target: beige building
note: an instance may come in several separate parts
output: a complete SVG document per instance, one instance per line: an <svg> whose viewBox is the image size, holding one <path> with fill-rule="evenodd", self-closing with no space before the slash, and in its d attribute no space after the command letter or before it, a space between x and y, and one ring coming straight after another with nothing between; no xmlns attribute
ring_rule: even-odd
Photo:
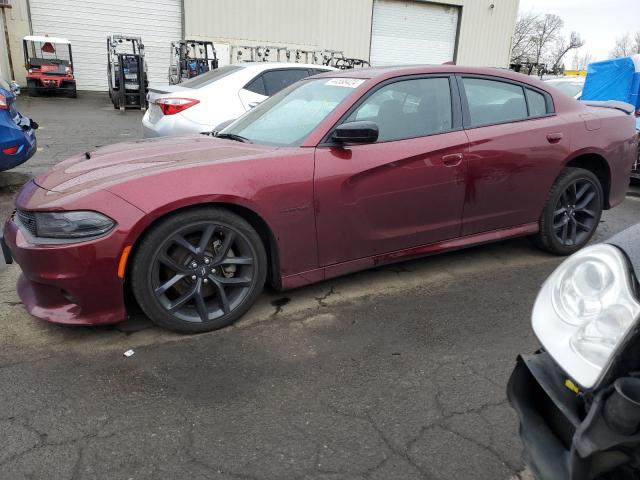
<svg viewBox="0 0 640 480"><path fill-rule="evenodd" d="M180 38L214 40L222 64L238 61L237 46L266 46L305 50L342 50L346 56L365 59L376 65L392 65L412 63L439 63L454 61L459 64L504 67L508 66L511 38L517 15L519 0L205 0L118 0L87 2L83 0L9 0L14 8L9 10L9 34L14 63L14 78L24 84L21 38L29 33L67 38L72 41L78 89L106 90L106 36L115 33L141 36L145 45L151 83L166 83L169 63L169 43Z"/></svg>

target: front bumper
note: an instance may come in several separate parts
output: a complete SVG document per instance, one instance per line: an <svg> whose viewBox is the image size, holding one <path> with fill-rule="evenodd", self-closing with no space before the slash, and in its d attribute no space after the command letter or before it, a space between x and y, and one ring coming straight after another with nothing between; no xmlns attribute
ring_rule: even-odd
<svg viewBox="0 0 640 480"><path fill-rule="evenodd" d="M17 207L24 210L57 210L63 205L68 210L82 210L93 205L99 205L102 213L117 220L117 225L105 236L74 243L41 243L29 234L14 215L4 223L3 241L11 257L20 267L22 272L17 285L19 297L30 314L46 321L70 325L94 325L118 323L126 318L124 298L124 281L118 277L118 262L125 246L131 245L135 240L132 228L144 217L144 213L119 197L102 190L90 194L80 203L74 203L62 194L41 189L32 180L23 187L16 200Z"/></svg>
<svg viewBox="0 0 640 480"><path fill-rule="evenodd" d="M126 318L123 294L123 282L118 278L114 269L114 261L103 258L111 249L109 236L97 240L71 245L42 246L31 244L14 219L9 219L5 224L3 242L9 250L9 256L23 269L17 284L18 294L27 311L34 316L50 322L71 325L94 325L118 323Z"/></svg>
<svg viewBox="0 0 640 480"><path fill-rule="evenodd" d="M537 480L596 480L604 477L619 480L636 479L638 451L640 444L640 434L625 436L615 432L608 426L603 413L604 406L613 389L608 387L590 395L587 403L583 394L575 394L564 386L567 377L545 351L519 358L508 384L508 399L520 418L520 434L525 451L525 458Z"/></svg>

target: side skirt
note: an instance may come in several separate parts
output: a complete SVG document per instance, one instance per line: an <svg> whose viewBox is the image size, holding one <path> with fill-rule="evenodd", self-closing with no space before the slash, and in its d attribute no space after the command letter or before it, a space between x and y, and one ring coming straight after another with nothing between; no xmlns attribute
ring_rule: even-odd
<svg viewBox="0 0 640 480"><path fill-rule="evenodd" d="M432 255L512 238L536 234L539 230L538 222L524 225L466 236L426 245L396 251L339 263L300 273L282 277L282 289L287 290L337 277L351 273L411 259Z"/></svg>

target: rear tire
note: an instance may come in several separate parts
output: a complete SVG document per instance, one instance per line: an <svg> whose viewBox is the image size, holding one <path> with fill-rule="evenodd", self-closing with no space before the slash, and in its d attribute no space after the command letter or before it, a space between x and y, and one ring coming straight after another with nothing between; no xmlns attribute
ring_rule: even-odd
<svg viewBox="0 0 640 480"><path fill-rule="evenodd" d="M554 183L549 193L543 212L539 221L540 229L539 233L531 238L534 244L544 250L557 255L571 255L586 245L592 237L598 226L602 214L604 202L603 188L598 178L590 171L580 168L567 167L563 170Z"/></svg>
<svg viewBox="0 0 640 480"><path fill-rule="evenodd" d="M267 269L267 258L264 246L258 234L248 222L241 217L227 210L219 208L199 208L178 213L165 219L151 229L142 240L133 260L131 275L132 290L141 308L152 321L162 327L181 333L199 333L219 329L233 323L249 309L262 291L265 282Z"/></svg>

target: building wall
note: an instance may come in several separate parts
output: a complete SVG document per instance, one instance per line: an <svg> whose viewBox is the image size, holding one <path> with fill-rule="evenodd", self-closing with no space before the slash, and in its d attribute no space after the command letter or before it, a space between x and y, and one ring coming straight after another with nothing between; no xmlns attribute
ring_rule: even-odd
<svg viewBox="0 0 640 480"><path fill-rule="evenodd" d="M185 22L185 36L189 39L208 39L218 43L285 46L310 50L325 49L344 50L346 56L368 59L371 33L372 0L324 0L320 1L296 0L184 0Z"/></svg>
<svg viewBox="0 0 640 480"><path fill-rule="evenodd" d="M0 79L7 81L11 80L11 76L9 70L9 64L8 60L6 43L4 31L4 27L2 26L4 11L5 9L0 8Z"/></svg>
<svg viewBox="0 0 640 480"><path fill-rule="evenodd" d="M462 15L459 34L457 64L464 65L502 67L507 67L509 63L512 37L517 17L519 5L519 0L466 0L462 3Z"/></svg>
<svg viewBox="0 0 640 480"><path fill-rule="evenodd" d="M346 56L369 59L373 0L325 0L321 2L304 0L184 0L186 38L207 39L222 43L254 45L283 45L291 48L344 50ZM436 0L432 3L460 6L462 12L458 39L457 64L508 67L510 45L520 0Z"/></svg>
<svg viewBox="0 0 640 480"><path fill-rule="evenodd" d="M26 83L26 71L24 65L24 58L22 42L22 38L30 34L29 17L27 0L11 0L12 8L5 11L8 15L7 19L10 42L10 48L14 67L15 79L23 87Z"/></svg>

